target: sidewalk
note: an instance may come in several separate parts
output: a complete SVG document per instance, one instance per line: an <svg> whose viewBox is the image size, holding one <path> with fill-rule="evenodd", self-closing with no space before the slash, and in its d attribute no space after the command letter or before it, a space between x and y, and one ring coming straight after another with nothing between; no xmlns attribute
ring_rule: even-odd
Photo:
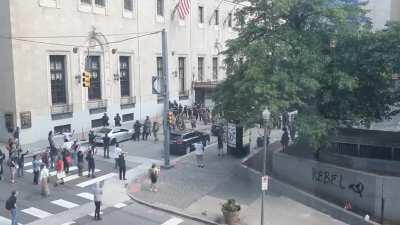
<svg viewBox="0 0 400 225"><path fill-rule="evenodd" d="M163 206L168 209L173 209L184 214L195 216L220 223L223 223L221 210L221 206L224 201L229 198L234 198L242 206L241 215L241 221L243 225L256 225L260 224L260 201L261 195L260 188L248 181L236 175L234 171L240 164L240 160L229 155L225 155L222 159L218 158L217 153L216 146L212 146L207 149L205 155L206 168L198 168L196 165L195 156L192 154L182 158L178 161L174 168L167 170L161 170L160 179L158 184L159 192L154 193L149 191L149 182L146 175L131 182L128 188L128 193L136 199L159 206ZM334 225L343 223L317 211L285 197L277 195L273 193L269 193L266 198L265 214L266 224L281 225L293 224L316 225ZM276 141L280 136L280 131L274 131L272 141Z"/></svg>

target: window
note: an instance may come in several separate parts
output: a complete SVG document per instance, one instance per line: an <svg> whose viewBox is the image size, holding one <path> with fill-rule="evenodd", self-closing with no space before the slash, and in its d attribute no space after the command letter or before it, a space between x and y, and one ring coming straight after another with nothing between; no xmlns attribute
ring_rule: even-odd
<svg viewBox="0 0 400 225"><path fill-rule="evenodd" d="M128 56L120 56L120 83L121 93L121 97L128 96L130 96L130 57Z"/></svg>
<svg viewBox="0 0 400 225"><path fill-rule="evenodd" d="M198 9L199 23L202 24L204 23L204 8L203 6L199 6Z"/></svg>
<svg viewBox="0 0 400 225"><path fill-rule="evenodd" d="M217 57L213 57L212 62L213 78L215 80L219 79L218 78L218 59Z"/></svg>
<svg viewBox="0 0 400 225"><path fill-rule="evenodd" d="M92 0L81 0L81 3L88 4L92 5L90 4L92 4Z"/></svg>
<svg viewBox="0 0 400 225"><path fill-rule="evenodd" d="M129 113L127 114L123 114L122 117L122 122L133 121L134 119L134 113Z"/></svg>
<svg viewBox="0 0 400 225"><path fill-rule="evenodd" d="M232 13L228 13L228 27L232 27Z"/></svg>
<svg viewBox="0 0 400 225"><path fill-rule="evenodd" d="M54 129L54 134L60 134L65 132L69 132L67 133L71 132L71 124L67 124L65 125L55 126Z"/></svg>
<svg viewBox="0 0 400 225"><path fill-rule="evenodd" d="M163 17L164 15L164 0L155 0L157 1L156 5L157 3L157 16L159 16Z"/></svg>
<svg viewBox="0 0 400 225"><path fill-rule="evenodd" d="M95 0L95 5L98 6L104 7L105 5L105 0Z"/></svg>
<svg viewBox="0 0 400 225"><path fill-rule="evenodd" d="M204 57L198 57L198 81L203 81L204 77Z"/></svg>
<svg viewBox="0 0 400 225"><path fill-rule="evenodd" d="M215 10L214 15L215 13L215 25L218 26L219 24L219 10Z"/></svg>
<svg viewBox="0 0 400 225"><path fill-rule="evenodd" d="M124 0L124 9L129 11L133 11L133 0Z"/></svg>
<svg viewBox="0 0 400 225"><path fill-rule="evenodd" d="M180 93L184 93L185 91L185 57L179 57L178 60L178 66L179 82L179 91Z"/></svg>
<svg viewBox="0 0 400 225"><path fill-rule="evenodd" d="M55 104L66 104L66 88L65 67L65 56L63 55L51 55L50 58L50 71L51 85L51 89L52 103Z"/></svg>
<svg viewBox="0 0 400 225"><path fill-rule="evenodd" d="M91 84L89 88L88 89L88 96L89 100L92 100L101 99L101 84L100 73L100 56L89 56L88 59L88 69L91 74Z"/></svg>

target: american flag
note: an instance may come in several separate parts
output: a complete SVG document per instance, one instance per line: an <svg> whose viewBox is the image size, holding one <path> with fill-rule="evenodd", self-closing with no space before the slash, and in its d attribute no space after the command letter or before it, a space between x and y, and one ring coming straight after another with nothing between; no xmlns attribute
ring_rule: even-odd
<svg viewBox="0 0 400 225"><path fill-rule="evenodd" d="M178 11L181 19L184 19L190 12L190 0L179 0L178 7Z"/></svg>

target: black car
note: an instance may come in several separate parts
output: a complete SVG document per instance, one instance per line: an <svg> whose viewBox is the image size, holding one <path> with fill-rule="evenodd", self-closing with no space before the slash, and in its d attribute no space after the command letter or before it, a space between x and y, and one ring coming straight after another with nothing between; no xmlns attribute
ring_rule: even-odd
<svg viewBox="0 0 400 225"><path fill-rule="evenodd" d="M171 131L170 138L170 153L172 154L179 155L183 155L188 153L194 150L193 145L195 143L199 141L201 141L205 147L210 141L210 135L206 133L194 130L187 130L185 131Z"/></svg>

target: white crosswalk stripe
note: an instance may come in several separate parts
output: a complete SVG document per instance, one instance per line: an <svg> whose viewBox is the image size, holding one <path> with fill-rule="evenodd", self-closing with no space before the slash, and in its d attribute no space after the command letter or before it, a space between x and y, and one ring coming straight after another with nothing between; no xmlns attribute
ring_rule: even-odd
<svg viewBox="0 0 400 225"><path fill-rule="evenodd" d="M79 174L73 174L75 175L71 175L64 178L64 182L66 182L76 179L80 178L81 176L77 175ZM83 177L88 175L88 171L85 171L82 173L82 177ZM102 170L96 169L95 168L95 173L99 172Z"/></svg>
<svg viewBox="0 0 400 225"><path fill-rule="evenodd" d="M76 166L73 166L69 168L70 173L71 172L74 171L78 169ZM52 171L48 174L51 176L55 176L57 172L58 171ZM28 173L33 173L33 169L29 169L27 170L24 171Z"/></svg>
<svg viewBox="0 0 400 225"><path fill-rule="evenodd" d="M90 193L85 192L77 194L77 196L87 199L93 201L94 197L94 195Z"/></svg>
<svg viewBox="0 0 400 225"><path fill-rule="evenodd" d="M101 181L108 179L117 175L116 173L111 173L98 177L95 178L78 184L75 186L82 187L86 187Z"/></svg>
<svg viewBox="0 0 400 225"><path fill-rule="evenodd" d="M7 218L0 216L0 224L3 225L7 225L11 224L11 220ZM22 225L24 224L18 223L18 225Z"/></svg>
<svg viewBox="0 0 400 225"><path fill-rule="evenodd" d="M163 225L177 225L182 223L183 222L184 222L182 219L174 217L175 218L172 218L162 224Z"/></svg>
<svg viewBox="0 0 400 225"><path fill-rule="evenodd" d="M62 199L57 199L59 200L55 200L50 203L52 203L59 206L69 209L79 206L79 205L72 202L67 201Z"/></svg>
<svg viewBox="0 0 400 225"><path fill-rule="evenodd" d="M67 222L60 225L72 225L76 223L77 222L71 221L69 222Z"/></svg>
<svg viewBox="0 0 400 225"><path fill-rule="evenodd" d="M50 213L39 209L34 207L31 207L26 209L20 210L23 212L31 215L42 219L43 218L45 218L49 216L54 215Z"/></svg>
<svg viewBox="0 0 400 225"><path fill-rule="evenodd" d="M117 203L119 204L114 205L114 207L120 209L118 208L122 208L128 205L124 204L125 203Z"/></svg>

